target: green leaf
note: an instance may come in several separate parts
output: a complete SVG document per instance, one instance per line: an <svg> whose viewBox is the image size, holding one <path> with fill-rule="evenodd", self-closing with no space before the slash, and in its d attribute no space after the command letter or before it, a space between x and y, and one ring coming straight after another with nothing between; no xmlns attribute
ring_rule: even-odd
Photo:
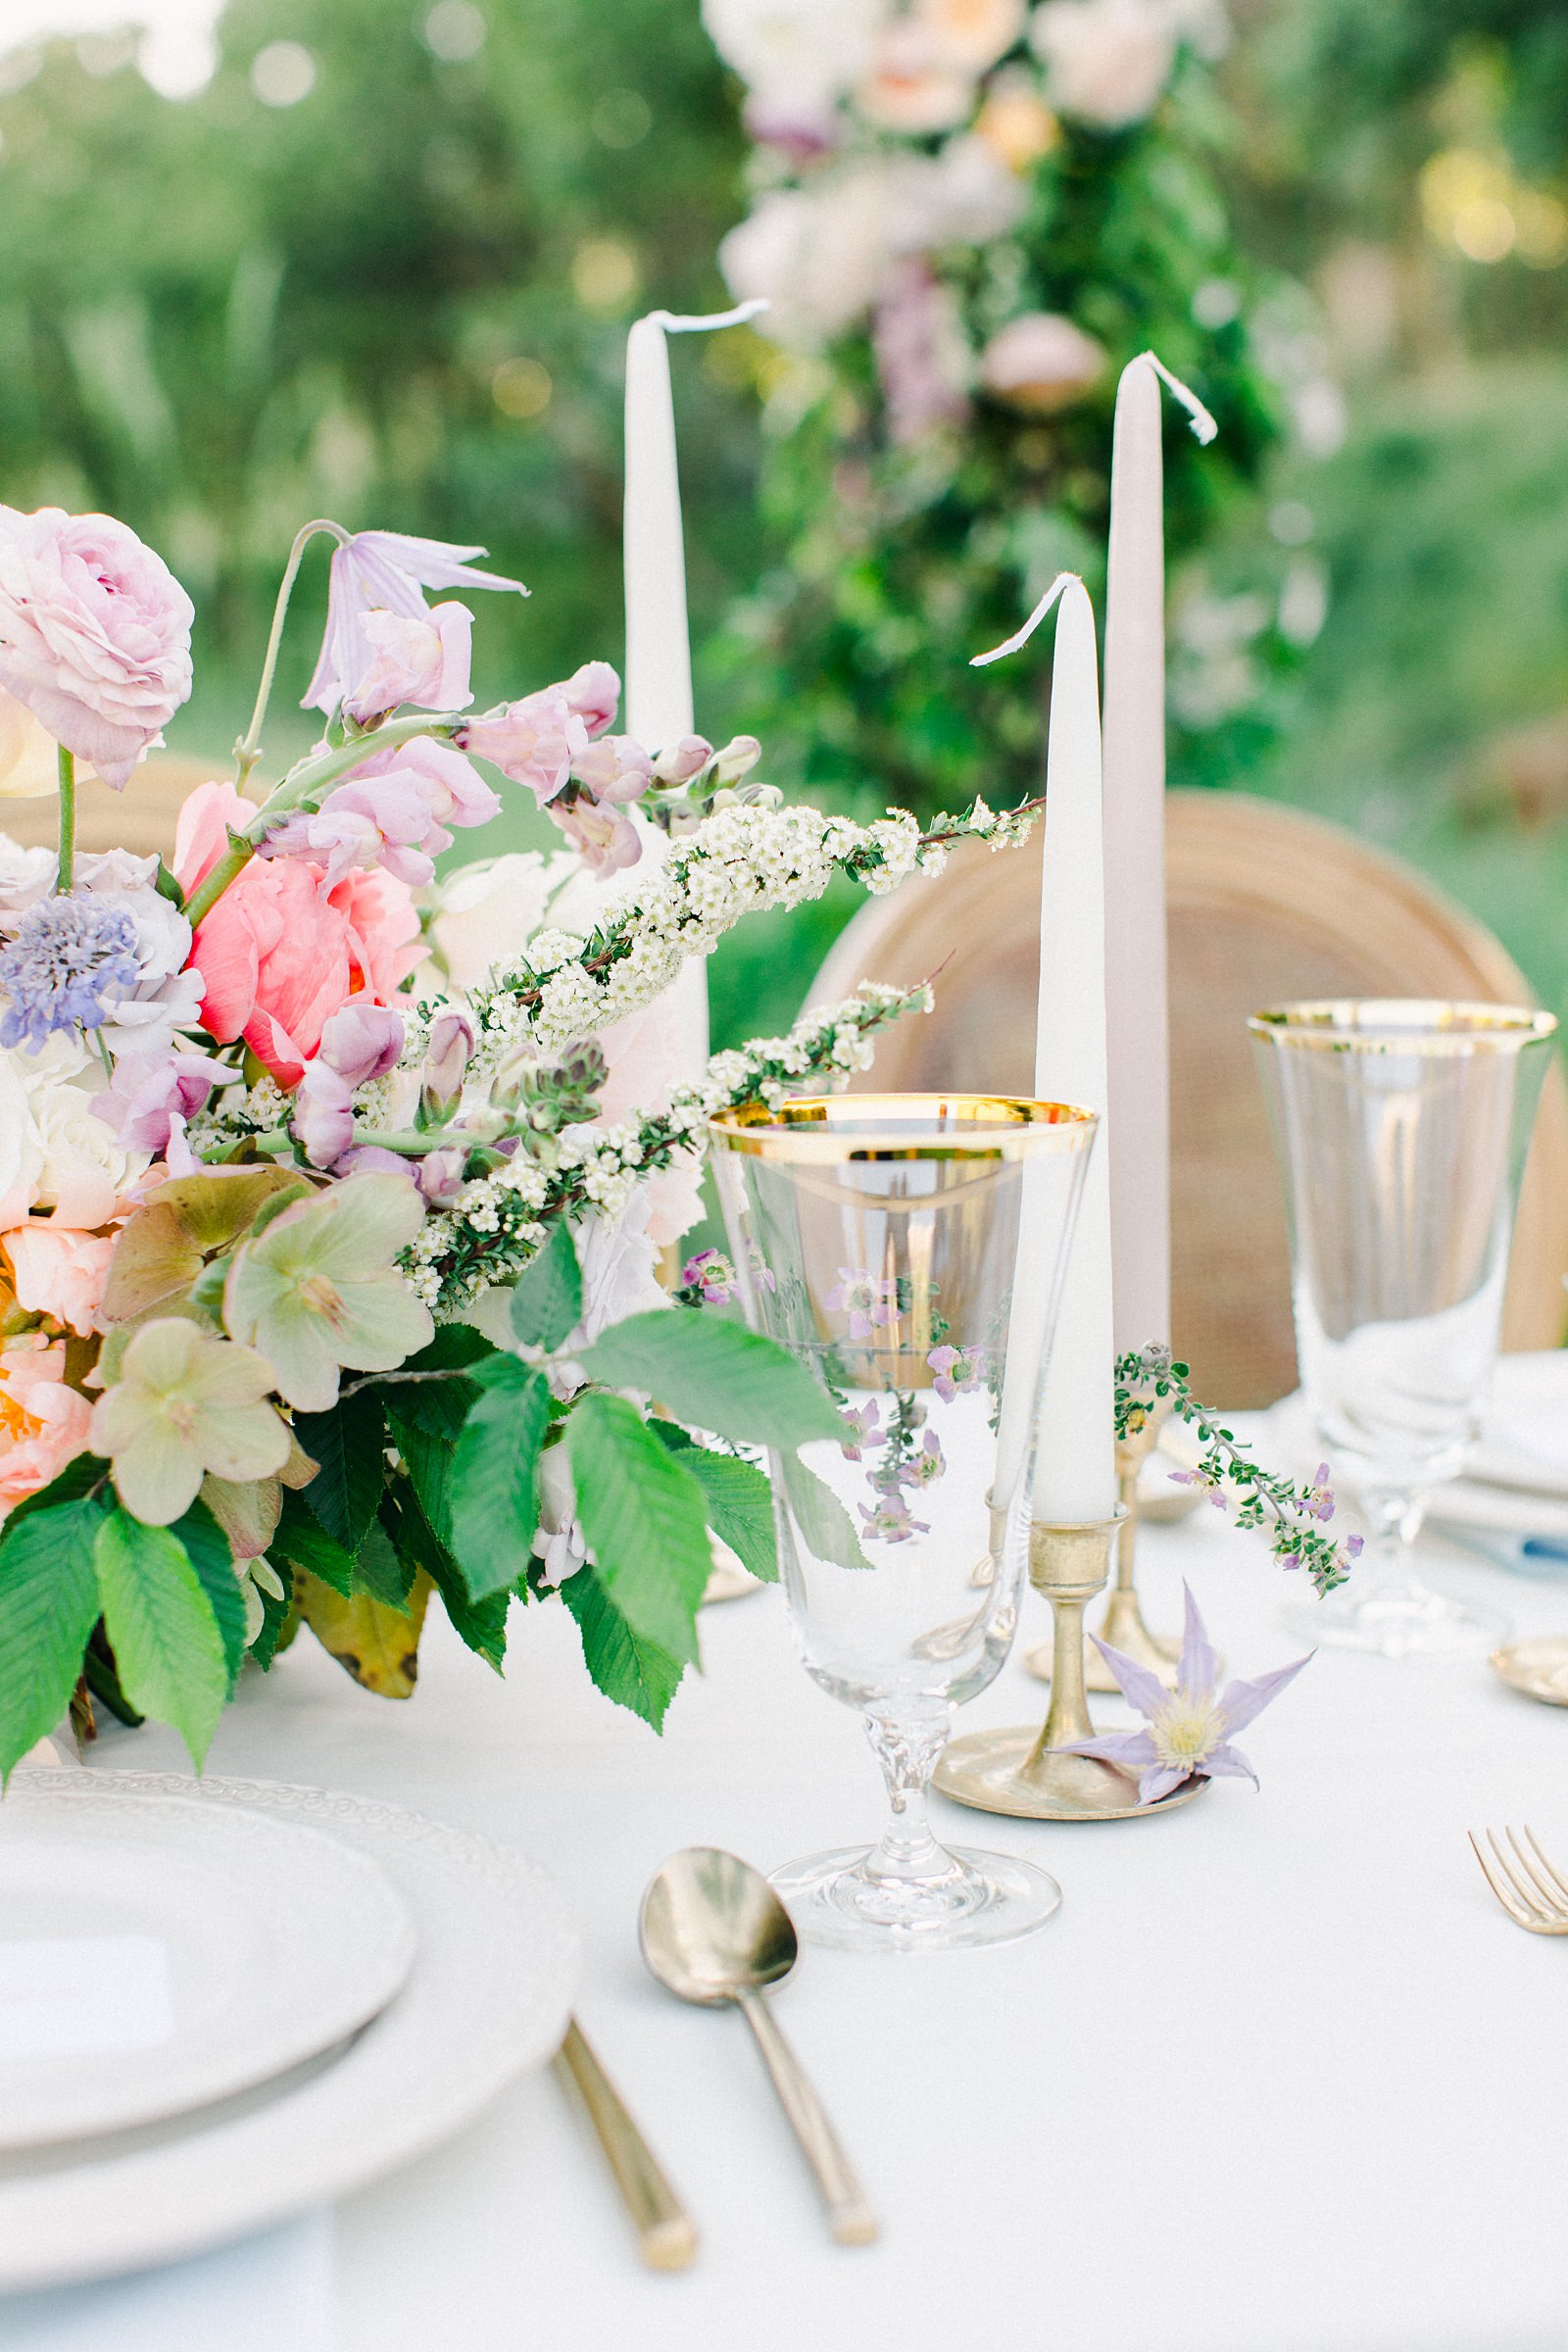
<svg viewBox="0 0 1568 2352"><path fill-rule="evenodd" d="M874 1565L863 1551L858 1534L845 1506L820 1478L796 1457L783 1456L782 1465L784 1489L790 1511L808 1549L819 1559L847 1569L870 1571Z"/></svg>
<svg viewBox="0 0 1568 2352"><path fill-rule="evenodd" d="M537 1463L550 1416L550 1393L543 1374L502 1356L488 1369L486 1386L464 1425L453 1453L450 1491L451 1549L472 1601L514 1585L525 1570L537 1522Z"/></svg>
<svg viewBox="0 0 1568 2352"><path fill-rule="evenodd" d="M576 1512L597 1566L598 1579L635 1634L677 1660L697 1660L696 1612L712 1567L703 1488L648 1428L639 1412L623 1398L591 1392L574 1406L566 1423L566 1442L576 1494Z"/></svg>
<svg viewBox="0 0 1568 2352"><path fill-rule="evenodd" d="M373 1391L362 1391L340 1401L328 1414L296 1414L293 1428L297 1441L318 1465L317 1475L303 1491L308 1507L326 1532L349 1552L356 1552L374 1515L385 1481L384 1449L386 1434L381 1402Z"/></svg>
<svg viewBox="0 0 1568 2352"><path fill-rule="evenodd" d="M28 1516L61 1503L78 1500L107 1483L110 1467L107 1459L84 1453L73 1458L49 1485L22 1498L10 1507L4 1521L4 1530L7 1537Z"/></svg>
<svg viewBox="0 0 1568 2352"><path fill-rule="evenodd" d="M553 1349L560 1347L582 1318L582 1277L574 1242L565 1220L558 1220L538 1254L523 1271L513 1291L510 1313L513 1333L519 1344Z"/></svg>
<svg viewBox="0 0 1568 2352"><path fill-rule="evenodd" d="M627 1318L607 1330L577 1359L592 1378L613 1388L630 1388L654 1396L683 1422L735 1441L766 1445L786 1453L812 1440L844 1441L844 1424L828 1394L797 1358L773 1342L743 1327L688 1308L672 1307Z"/></svg>
<svg viewBox="0 0 1568 2352"><path fill-rule="evenodd" d="M704 1490L710 1527L735 1553L750 1573L763 1582L777 1582L779 1570L772 1487L765 1474L751 1463L696 1446L687 1433L666 1422L655 1420L648 1425Z"/></svg>
<svg viewBox="0 0 1568 2352"><path fill-rule="evenodd" d="M396 1432L399 1450L424 1516L434 1535L449 1551L452 1547L451 1492L454 1446L452 1440L409 1426Z"/></svg>
<svg viewBox="0 0 1568 2352"><path fill-rule="evenodd" d="M299 1622L294 1608L291 1574L285 1568L279 1579L285 1589L284 1597L278 1598L258 1587L258 1591L264 1614L263 1626L248 1653L264 1672L270 1669L279 1651L287 1646Z"/></svg>
<svg viewBox="0 0 1568 2352"><path fill-rule="evenodd" d="M209 1508L198 1499L170 1531L183 1546L212 1609L223 1644L230 1693L233 1689L246 1648L246 1613L227 1537Z"/></svg>
<svg viewBox="0 0 1568 2352"><path fill-rule="evenodd" d="M310 1510L302 1493L284 1491L279 1524L269 1547L269 1554L314 1576L346 1598L353 1593L354 1553L326 1532Z"/></svg>
<svg viewBox="0 0 1568 2352"><path fill-rule="evenodd" d="M669 1702L685 1671L682 1662L635 1633L591 1567L585 1567L561 1587L561 1595L577 1624L585 1659L592 1680L604 1694L661 1731Z"/></svg>
<svg viewBox="0 0 1568 2352"><path fill-rule="evenodd" d="M354 1584L356 1592L365 1592L385 1606L405 1612L418 1563L402 1557L382 1524L374 1523L368 1530L354 1562Z"/></svg>
<svg viewBox="0 0 1568 2352"><path fill-rule="evenodd" d="M456 1562L428 1525L416 1496L410 1492L405 1496L389 1494L381 1515L400 1552L424 1571L438 1592L447 1616L461 1640L498 1674L503 1671L507 1640L507 1621L514 1590L509 1589L476 1601L470 1600Z"/></svg>
<svg viewBox="0 0 1568 2352"><path fill-rule="evenodd" d="M199 1770L227 1696L228 1675L222 1640L211 1605L183 1545L171 1529L147 1526L118 1508L104 1518L95 1536L94 1556L106 1633L114 1651L122 1690L134 1708L178 1730Z"/></svg>
<svg viewBox="0 0 1568 2352"><path fill-rule="evenodd" d="M451 1441L456 1436L478 1392L470 1382L457 1379L426 1381L390 1380L377 1389L386 1412L399 1430L409 1428ZM439 1328L429 1346L408 1359L400 1369L404 1372L456 1370L484 1362L499 1351L480 1333L467 1326L455 1324Z"/></svg>
<svg viewBox="0 0 1568 2352"><path fill-rule="evenodd" d="M83 1653L99 1612L92 1544L106 1511L103 1503L77 1497L10 1521L0 1545L0 1780L6 1777L23 1754L52 1731L66 1713L82 1668Z"/></svg>

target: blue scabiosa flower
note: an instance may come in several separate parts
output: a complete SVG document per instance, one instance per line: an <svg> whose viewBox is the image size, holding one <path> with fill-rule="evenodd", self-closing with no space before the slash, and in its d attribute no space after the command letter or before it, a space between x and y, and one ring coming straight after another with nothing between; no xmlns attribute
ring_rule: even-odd
<svg viewBox="0 0 1568 2352"><path fill-rule="evenodd" d="M39 902L25 913L13 938L0 952L0 989L9 1001L0 1016L0 1045L10 1048L24 1043L37 1052L52 1032L97 1028L117 994L135 985L138 975L135 927L127 911L104 906L89 895L57 895Z"/></svg>

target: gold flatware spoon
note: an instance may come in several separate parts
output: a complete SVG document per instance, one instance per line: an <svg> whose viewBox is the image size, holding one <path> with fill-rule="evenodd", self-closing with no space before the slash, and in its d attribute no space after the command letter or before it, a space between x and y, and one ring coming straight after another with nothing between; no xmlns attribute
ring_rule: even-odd
<svg viewBox="0 0 1568 2352"><path fill-rule="evenodd" d="M763 1988L781 1981L794 1966L800 1948L793 1923L767 1880L743 1860L721 1849L695 1846L672 1856L647 1888L639 1922L643 1956L655 1977L680 1998L702 2005L736 2004L746 2019L821 2195L833 2235L841 2244L864 2244L876 2239L879 2225L814 2091L783 2037L763 1997Z"/></svg>
<svg viewBox="0 0 1568 2352"><path fill-rule="evenodd" d="M667 2272L688 2267L699 2243L694 2225L573 2016L555 2063L562 2079L573 2084L581 2098L637 2232L640 2252L650 2267Z"/></svg>

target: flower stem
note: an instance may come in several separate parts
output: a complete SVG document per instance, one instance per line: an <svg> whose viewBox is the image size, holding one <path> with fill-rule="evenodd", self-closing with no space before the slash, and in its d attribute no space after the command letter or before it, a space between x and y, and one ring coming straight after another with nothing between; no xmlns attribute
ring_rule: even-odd
<svg viewBox="0 0 1568 2352"><path fill-rule="evenodd" d="M279 588L255 707L248 731L235 747L236 785L241 792L261 756L260 733L270 695L289 603L305 550L312 537L321 532L333 536L339 545L345 545L350 535L330 519L317 518L306 524L295 537Z"/></svg>
<svg viewBox="0 0 1568 2352"><path fill-rule="evenodd" d="M230 848L212 868L204 880L187 901L184 911L194 931L218 900L243 869L255 853L254 844L242 837L230 834Z"/></svg>
<svg viewBox="0 0 1568 2352"><path fill-rule="evenodd" d="M59 800L59 849L57 878L57 890L65 894L73 888L75 821L75 757L62 744L58 749Z"/></svg>

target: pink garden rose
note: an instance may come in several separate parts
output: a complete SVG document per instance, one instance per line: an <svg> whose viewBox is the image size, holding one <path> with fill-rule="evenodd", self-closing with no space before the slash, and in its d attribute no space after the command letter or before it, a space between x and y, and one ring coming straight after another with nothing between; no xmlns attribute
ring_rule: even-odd
<svg viewBox="0 0 1568 2352"><path fill-rule="evenodd" d="M191 602L165 564L124 525L103 514L72 516L55 508L27 514L0 506L0 687L25 706L51 735L116 789L122 789L136 764L191 691Z"/></svg>
<svg viewBox="0 0 1568 2352"><path fill-rule="evenodd" d="M0 1518L18 1502L50 1483L88 1444L91 1407L85 1396L65 1385L66 1349L64 1342L49 1343L36 1331L0 1346Z"/></svg>
<svg viewBox="0 0 1568 2352"><path fill-rule="evenodd" d="M9 1266L18 1305L27 1312L41 1314L85 1338L94 1333L114 1249L114 1236L86 1232L34 1217L0 1235L0 1248Z"/></svg>
<svg viewBox="0 0 1568 2352"><path fill-rule="evenodd" d="M398 993L417 958L418 919L408 887L384 871L351 872L321 896L322 869L303 858L253 859L218 901L195 933L188 965L204 978L203 1024L220 1044L243 1036L281 1087L293 1088L318 1051L325 1023L357 994L384 1005ZM207 783L190 796L181 813L176 842L175 875L188 895L222 852L226 825L244 827L256 810L228 785Z"/></svg>

